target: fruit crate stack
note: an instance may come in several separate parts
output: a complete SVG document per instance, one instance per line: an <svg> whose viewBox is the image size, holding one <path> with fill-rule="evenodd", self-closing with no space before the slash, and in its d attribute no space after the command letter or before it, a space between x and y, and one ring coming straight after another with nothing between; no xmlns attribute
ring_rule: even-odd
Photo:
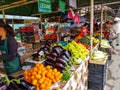
<svg viewBox="0 0 120 90"><path fill-rule="evenodd" d="M33 43L35 41L34 38L34 27L30 26L32 27L28 26L30 27L25 26L27 27L21 27L20 30L21 38L22 42L27 43Z"/></svg>
<svg viewBox="0 0 120 90"><path fill-rule="evenodd" d="M89 71L88 76L88 90L104 90L104 88L106 81L106 75L107 67L107 63L105 60L104 64L97 64L99 63L95 64L97 63L92 63L90 62L88 66Z"/></svg>

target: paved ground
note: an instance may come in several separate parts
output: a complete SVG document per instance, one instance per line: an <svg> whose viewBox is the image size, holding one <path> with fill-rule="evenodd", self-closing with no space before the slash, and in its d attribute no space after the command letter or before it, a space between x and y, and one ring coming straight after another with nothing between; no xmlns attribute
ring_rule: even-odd
<svg viewBox="0 0 120 90"><path fill-rule="evenodd" d="M107 74L107 78L106 85L104 90L120 90L120 46L116 46L114 45L117 52L115 53L117 54L112 54L112 59L108 61L108 67Z"/></svg>

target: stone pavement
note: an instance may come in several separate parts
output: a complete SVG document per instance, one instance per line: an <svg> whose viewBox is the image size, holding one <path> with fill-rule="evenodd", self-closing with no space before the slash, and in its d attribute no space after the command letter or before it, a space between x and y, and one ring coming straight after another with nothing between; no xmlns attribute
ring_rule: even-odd
<svg viewBox="0 0 120 90"><path fill-rule="evenodd" d="M112 54L112 56L111 60L108 60L108 65L107 74L107 78L106 85L104 90L120 90L120 46L116 46L114 45L116 52L116 54Z"/></svg>

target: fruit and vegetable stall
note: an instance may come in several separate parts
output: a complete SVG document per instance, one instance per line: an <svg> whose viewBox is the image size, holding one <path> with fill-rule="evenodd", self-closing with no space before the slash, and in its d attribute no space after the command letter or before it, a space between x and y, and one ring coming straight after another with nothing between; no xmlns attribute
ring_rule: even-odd
<svg viewBox="0 0 120 90"><path fill-rule="evenodd" d="M62 45L62 43L56 43L52 44L51 42L47 41L37 52L33 53L31 57L27 60L26 60L22 70L19 71L15 73L10 76L6 76L2 78L1 79L1 90L7 90L11 89L22 90L64 90L87 90L88 86L88 62L90 59L89 54L89 50L90 48L88 47L90 42L90 37L88 36L84 37L79 38L77 41L66 42L68 43L66 45ZM110 48L110 46L107 40L101 40L103 41L99 44L99 40L98 39L94 37L93 39L92 37L94 44L93 43L94 49L93 47L94 51L92 55L91 60L96 61L94 62L100 61L98 62L106 61L108 56L107 53L98 50L99 45L101 45L99 46L105 49L106 48Z"/></svg>

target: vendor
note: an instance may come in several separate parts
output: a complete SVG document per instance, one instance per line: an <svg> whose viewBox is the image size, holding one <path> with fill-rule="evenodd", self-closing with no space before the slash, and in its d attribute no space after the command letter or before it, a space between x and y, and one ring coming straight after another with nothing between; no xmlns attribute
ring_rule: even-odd
<svg viewBox="0 0 120 90"><path fill-rule="evenodd" d="M80 36L82 36L83 37L88 35L89 34L88 25L86 22L81 29L80 32Z"/></svg>
<svg viewBox="0 0 120 90"><path fill-rule="evenodd" d="M18 44L17 43L14 37L15 33L14 35L14 31L12 27L8 25L4 25L6 24L1 20L0 21L0 60L3 60L4 67L6 70L8 75L9 75L19 70L20 68L20 64L19 57L17 53Z"/></svg>

